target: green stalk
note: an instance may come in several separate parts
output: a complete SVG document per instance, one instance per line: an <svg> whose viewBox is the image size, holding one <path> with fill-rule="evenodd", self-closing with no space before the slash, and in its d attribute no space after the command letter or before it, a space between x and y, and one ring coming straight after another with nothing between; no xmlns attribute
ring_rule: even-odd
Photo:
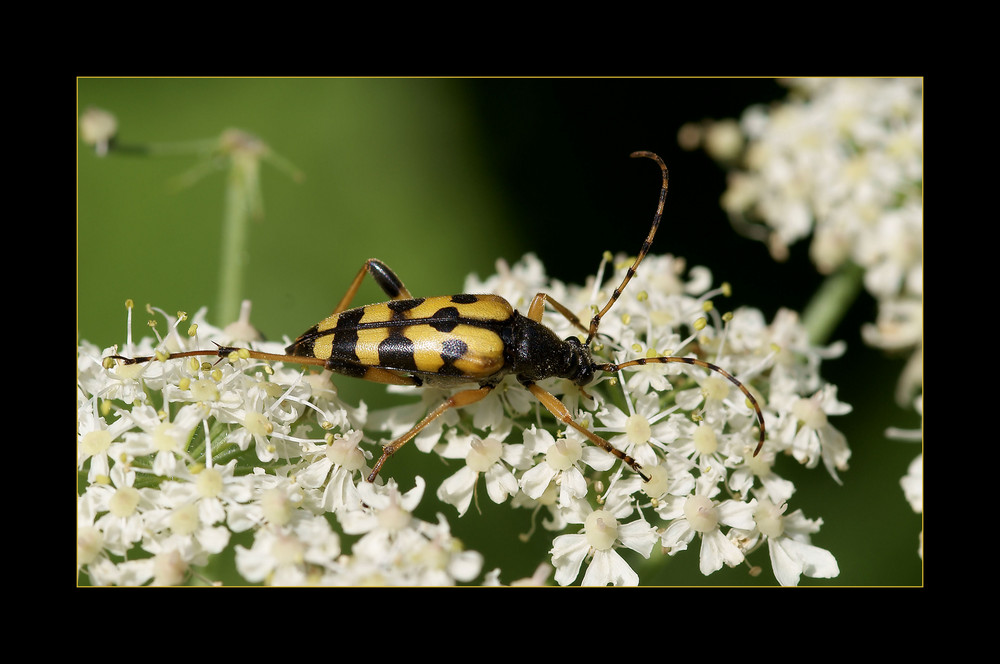
<svg viewBox="0 0 1000 664"><path fill-rule="evenodd" d="M856 299L862 287L864 270L852 262L847 262L838 271L827 278L806 307L802 316L802 322L809 335L810 343L819 346L825 345L837 326Z"/></svg>
<svg viewBox="0 0 1000 664"><path fill-rule="evenodd" d="M219 285L216 312L217 325L224 326L238 319L244 278L245 258L247 251L248 226L250 213L248 203L249 199L246 182L248 178L243 164L238 159L234 159L227 181L220 264Z"/></svg>

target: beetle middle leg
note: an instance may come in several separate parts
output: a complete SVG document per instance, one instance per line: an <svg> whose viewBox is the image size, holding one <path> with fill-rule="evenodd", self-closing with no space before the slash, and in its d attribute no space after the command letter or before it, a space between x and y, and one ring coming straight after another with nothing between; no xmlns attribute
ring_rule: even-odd
<svg viewBox="0 0 1000 664"><path fill-rule="evenodd" d="M374 482L384 462L434 420L452 408L459 408L473 404L483 399L495 388L491 385L486 385L479 388L466 390L454 394L431 412L409 431L385 446L381 456L374 466L367 478L367 482Z"/></svg>

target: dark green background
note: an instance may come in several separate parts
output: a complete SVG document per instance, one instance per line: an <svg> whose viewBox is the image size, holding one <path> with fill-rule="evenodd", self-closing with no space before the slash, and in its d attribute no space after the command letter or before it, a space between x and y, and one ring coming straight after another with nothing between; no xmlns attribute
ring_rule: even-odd
<svg viewBox="0 0 1000 664"><path fill-rule="evenodd" d="M78 80L78 107L99 106L118 116L120 141L162 143L212 138L231 126L256 134L307 175L300 184L266 164L261 170L265 217L251 224L245 296L254 301L253 323L271 339L296 336L330 312L365 259L376 256L391 266L416 296L458 292L467 273L491 274L499 256L513 262L528 250L539 254L553 277L577 282L595 271L604 250L636 252L655 208L659 174L649 161L627 159L632 150L657 151L671 168L670 193L654 252L673 253L712 269L717 282L730 281L736 292L724 307L755 306L769 317L781 306L801 311L820 282L801 244L786 264L774 264L763 246L735 235L718 204L726 174L704 154L680 151L675 138L683 122L739 116L748 105L782 99L787 91L771 79L82 79ZM215 306L226 174L217 171L187 189L173 192L170 181L197 165L196 157L97 157L81 145L78 163L78 336L103 346L124 341L126 297L173 311ZM840 487L821 469L802 471L789 460L778 468L799 487L791 505L825 521L814 542L836 554L842 575L831 581L802 579L808 585L914 585L922 583L922 563L915 553L920 522L905 501L898 483L919 447L884 439L887 426L919 427L917 416L895 406L891 395L903 363L864 348L858 335L860 324L874 319L874 303L864 296L833 336L850 344L846 357L826 364L824 372L855 412L832 420L848 437L854 455ZM448 505L443 511L468 546L487 553L486 569L502 567L504 582L530 574L547 547L541 537L522 545L508 533L526 531L528 514L493 505L486 496L460 521ZM648 581L665 584L774 584L770 570L752 581L741 567L702 578L693 552L679 555ZM453 471L413 449L393 460L392 473L405 489L419 472L431 483ZM381 388L343 379L337 383L346 399L385 400ZM366 283L357 304L385 299L375 286ZM145 317L140 310L136 327L142 334ZM766 554L757 554L753 561L767 566ZM425 498L432 519L436 500Z"/></svg>

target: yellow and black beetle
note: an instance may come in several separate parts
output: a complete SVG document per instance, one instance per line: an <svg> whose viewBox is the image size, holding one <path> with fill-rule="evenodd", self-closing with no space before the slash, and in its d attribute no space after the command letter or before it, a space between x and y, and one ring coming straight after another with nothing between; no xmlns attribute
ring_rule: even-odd
<svg viewBox="0 0 1000 664"><path fill-rule="evenodd" d="M648 482L638 462L575 421L563 402L537 385L537 381L554 377L567 379L583 388L600 372L616 372L624 368L656 363L687 363L719 373L744 392L759 421L759 440L753 455L758 455L765 439L765 421L757 401L744 384L722 368L695 358L671 357L642 358L617 364L594 362L589 345L597 333L601 319L620 296L648 252L662 217L668 184L668 170L658 154L641 151L630 156L654 159L662 171L662 185L652 226L634 262L606 304L585 327L572 312L543 292L534 296L525 316L519 313L501 296L486 294L463 294L414 299L398 277L381 260L367 259L332 315L313 326L287 347L285 355L229 347L174 353L170 358L213 355L226 358L237 352L240 357L321 366L335 373L386 384L451 388L474 383L478 386L453 394L401 437L387 444L366 480L373 483L385 461L435 419L448 410L473 404L487 396L510 373L557 418L621 460ZM587 336L584 342L574 335L562 340L541 322L546 302ZM391 299L387 302L347 309L367 273ZM151 361L155 357L113 357L128 364Z"/></svg>

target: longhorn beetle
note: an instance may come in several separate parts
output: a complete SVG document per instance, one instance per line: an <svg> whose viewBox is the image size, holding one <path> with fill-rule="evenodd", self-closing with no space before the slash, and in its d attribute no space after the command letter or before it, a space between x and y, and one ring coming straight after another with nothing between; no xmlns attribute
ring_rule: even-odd
<svg viewBox="0 0 1000 664"><path fill-rule="evenodd" d="M629 156L653 159L661 168L662 184L652 226L634 261L604 307L585 325L566 307L544 293L535 294L525 315L520 314L502 297L489 294L462 294L415 299L397 276L381 261L371 258L364 263L333 313L298 337L282 355L229 347L173 353L170 358L198 356L240 357L320 366L339 374L385 384L449 388L470 384L479 385L453 394L406 433L386 445L366 480L373 483L386 460L446 410L467 406L485 398L510 373L561 422L573 428L633 469L645 482L650 480L636 461L593 432L577 423L563 403L536 383L551 376L568 379L583 389L600 372L615 372L630 367L658 363L686 363L718 373L741 390L755 412L759 425L759 440L753 455L758 455L765 440L765 420L757 401L744 384L720 367L698 359L672 356L635 359L621 363L598 363L592 358L590 345L597 334L601 320L619 298L649 251L661 220L668 187L668 169L658 155L641 150ZM575 335L562 340L541 322L546 302L587 337L583 343ZM391 299L387 302L347 309L367 273ZM116 355L111 357L127 364L148 362L155 357L128 358Z"/></svg>

